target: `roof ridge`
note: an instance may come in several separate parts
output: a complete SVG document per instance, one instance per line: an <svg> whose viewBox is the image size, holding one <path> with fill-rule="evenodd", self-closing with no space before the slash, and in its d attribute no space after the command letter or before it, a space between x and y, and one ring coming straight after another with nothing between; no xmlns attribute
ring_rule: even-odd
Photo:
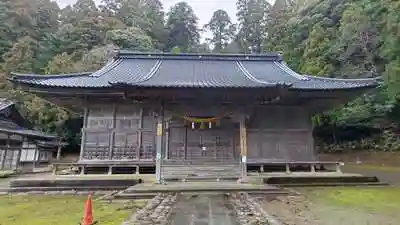
<svg viewBox="0 0 400 225"><path fill-rule="evenodd" d="M121 50L116 52L115 59L172 59L203 60L211 59L216 60L230 60L234 61L238 60L273 61L282 61L283 59L279 53L270 53L250 54L240 53L242 54L220 53L171 53L165 52L167 53L147 52L138 52L125 50Z"/></svg>
<svg viewBox="0 0 400 225"><path fill-rule="evenodd" d="M289 75L296 78L297 79L301 80L302 81L307 81L311 79L303 75L299 74L293 70L284 63L282 63L274 61L273 63L277 66L283 71Z"/></svg>
<svg viewBox="0 0 400 225"><path fill-rule="evenodd" d="M110 61L107 63L101 68L97 71L88 76L92 77L100 77L106 73L113 69L117 66L122 63L122 60L120 59L115 59L111 61Z"/></svg>
<svg viewBox="0 0 400 225"><path fill-rule="evenodd" d="M274 83L258 79L251 74L244 66L240 61L236 61L236 63L240 70L245 76L247 78L253 81L254 82L263 84L267 85L271 85L272 86L277 84L275 83Z"/></svg>
<svg viewBox="0 0 400 225"><path fill-rule="evenodd" d="M156 74L162 64L163 61L161 60L157 60L156 62L147 74L141 78L142 79L134 83L135 85L140 84L149 80ZM117 81L115 82L109 82L109 84L114 85L121 85L123 83L127 83L125 82L121 82Z"/></svg>

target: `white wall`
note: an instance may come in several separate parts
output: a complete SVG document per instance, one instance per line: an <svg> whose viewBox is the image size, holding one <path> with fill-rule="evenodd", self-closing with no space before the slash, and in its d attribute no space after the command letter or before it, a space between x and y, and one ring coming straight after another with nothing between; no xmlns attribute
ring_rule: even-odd
<svg viewBox="0 0 400 225"><path fill-rule="evenodd" d="M28 162L37 161L39 157L39 155L37 151L37 147L36 144L26 141L25 141L22 146L20 161L21 162ZM36 154L36 158L35 156L35 152L37 152Z"/></svg>

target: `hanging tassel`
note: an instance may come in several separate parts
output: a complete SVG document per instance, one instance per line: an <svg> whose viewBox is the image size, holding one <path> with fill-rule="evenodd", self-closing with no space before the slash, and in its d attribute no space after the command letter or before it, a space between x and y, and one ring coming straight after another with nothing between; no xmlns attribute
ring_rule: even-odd
<svg viewBox="0 0 400 225"><path fill-rule="evenodd" d="M200 129L204 129L205 127L203 122L201 122Z"/></svg>
<svg viewBox="0 0 400 225"><path fill-rule="evenodd" d="M195 129L195 124L196 123L192 122L192 129Z"/></svg>
<svg viewBox="0 0 400 225"><path fill-rule="evenodd" d="M209 129L213 128L212 127L212 122L210 120L209 125Z"/></svg>

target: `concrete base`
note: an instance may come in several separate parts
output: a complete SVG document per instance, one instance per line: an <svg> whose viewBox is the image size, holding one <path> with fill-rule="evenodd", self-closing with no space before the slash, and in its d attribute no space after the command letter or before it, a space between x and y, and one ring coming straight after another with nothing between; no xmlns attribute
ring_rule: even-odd
<svg viewBox="0 0 400 225"><path fill-rule="evenodd" d="M320 172L318 173L269 173L265 175L259 177L263 180L263 184L276 185L284 187L305 186L339 186L344 185L348 186L365 185L384 185L384 183L381 183L377 177L373 177L365 176L358 174L348 174L339 172L335 173L330 172L326 173Z"/></svg>
<svg viewBox="0 0 400 225"><path fill-rule="evenodd" d="M174 182L176 183L156 184L148 184L144 183L133 186L126 189L125 193L139 193L162 192L219 192L223 193L230 192L276 192L288 193L281 189L274 186L268 185L242 184L234 182L185 182Z"/></svg>
<svg viewBox="0 0 400 225"><path fill-rule="evenodd" d="M113 190L123 190L131 186L133 186L143 181L142 179L136 176L62 176L42 175L37 174L35 175L25 176L20 178L14 179L10 181L8 186L4 186L1 191L8 192L19 192L42 191L66 191L71 190L82 191Z"/></svg>

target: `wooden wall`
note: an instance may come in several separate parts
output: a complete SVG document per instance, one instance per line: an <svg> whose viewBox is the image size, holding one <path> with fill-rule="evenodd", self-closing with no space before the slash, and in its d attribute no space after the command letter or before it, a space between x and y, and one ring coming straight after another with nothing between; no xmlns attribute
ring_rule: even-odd
<svg viewBox="0 0 400 225"><path fill-rule="evenodd" d="M82 142L83 150L80 157L84 160L152 160L155 155L155 131L156 123L154 110L138 105L90 105L85 113L85 119L83 131Z"/></svg>
<svg viewBox="0 0 400 225"><path fill-rule="evenodd" d="M277 106L266 106L257 108L254 110L247 123L248 139L248 157L249 161L280 161L285 160L292 161L307 161L315 159L313 136L312 135L312 129L311 117L308 112L307 108L303 107Z"/></svg>
<svg viewBox="0 0 400 225"><path fill-rule="evenodd" d="M86 113L82 141L83 150L81 154L81 160L154 160L156 149L155 145L156 133L156 114L154 108L141 105L95 105L89 104ZM302 107L276 106L261 106L248 113L247 125L248 139L248 161L280 161L287 160L306 161L315 159L312 132L311 118L306 108ZM210 160L214 159L231 160L240 160L239 126L237 121L230 117L226 118L218 125L213 124L211 130L206 123L204 129L191 129L191 124L184 124L182 120L169 115L166 125L168 127L163 145L164 158L174 160ZM200 151L203 145L207 148L206 152Z"/></svg>

